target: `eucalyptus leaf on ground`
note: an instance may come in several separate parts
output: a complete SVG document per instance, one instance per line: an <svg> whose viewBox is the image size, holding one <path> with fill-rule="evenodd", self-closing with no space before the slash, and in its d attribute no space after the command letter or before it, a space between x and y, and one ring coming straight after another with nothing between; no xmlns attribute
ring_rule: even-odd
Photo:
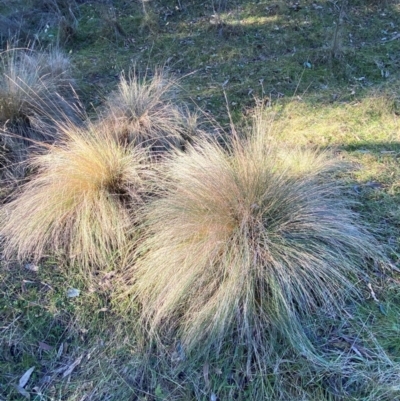
<svg viewBox="0 0 400 401"><path fill-rule="evenodd" d="M22 387L20 386L15 386L15 387L18 392L19 393L27 399L29 400L31 399L30 395L31 394Z"/></svg>
<svg viewBox="0 0 400 401"><path fill-rule="evenodd" d="M64 372L62 376L64 378L70 375L77 366L81 363L83 356L82 354L81 356L74 361Z"/></svg>
<svg viewBox="0 0 400 401"><path fill-rule="evenodd" d="M26 371L21 377L19 381L19 387L25 387L29 380L35 368L36 367L32 367Z"/></svg>
<svg viewBox="0 0 400 401"><path fill-rule="evenodd" d="M71 288L67 290L67 297L70 298L78 297L80 294L80 290L75 288Z"/></svg>

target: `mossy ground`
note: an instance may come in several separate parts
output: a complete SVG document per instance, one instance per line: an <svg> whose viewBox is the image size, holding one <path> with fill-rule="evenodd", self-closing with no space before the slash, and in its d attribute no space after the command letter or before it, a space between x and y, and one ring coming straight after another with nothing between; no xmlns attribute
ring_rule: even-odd
<svg viewBox="0 0 400 401"><path fill-rule="evenodd" d="M90 114L117 85L119 74L132 68L142 75L151 75L157 66L164 66L170 75L180 80L180 90L175 94L190 104L197 104L223 126L229 123L229 110L235 124L240 125L249 121L257 101L263 101L277 135L289 141L332 148L356 168L342 177L348 192L357 202L357 211L373 226L395 267L400 268L400 96L400 2L393 0L340 2L303 0L299 3L283 1L209 0L121 1L77 1L71 2L71 11L78 23L74 32L61 43L72 58L81 98ZM273 394L278 387L277 370L287 376L292 385L280 399L341 400L386 400L384 393L358 394L356 386L346 395L338 390L346 386L342 379L303 371L300 361L287 354L263 384L247 377L237 354L228 360L215 359L191 371L181 371L176 363L180 347L174 344L166 353L172 357L166 361L152 349L143 354L144 338L135 334L135 309L130 317L115 314L107 290L113 284L112 275L105 273L98 279L98 286L88 288L79 275L54 263L46 262L35 271L3 262L0 273L0 398L8 401L26 399L16 388L19 378L31 367L36 367L26 387L32 400L227 400L265 399L264 394ZM346 313L367 326L394 362L400 363L400 285L398 273L376 270L379 286L365 291L363 305ZM0 12L11 21L17 21L26 37L47 44L56 41L61 17L72 18L63 0L45 1L40 9L33 8L35 2L27 0L0 1ZM371 341L364 332L353 332L346 325L335 327L327 337L327 346L347 350L354 345L367 361L368 355L356 344ZM81 294L75 298L66 297L69 288L78 288ZM80 361L70 375L64 373L74 362Z"/></svg>

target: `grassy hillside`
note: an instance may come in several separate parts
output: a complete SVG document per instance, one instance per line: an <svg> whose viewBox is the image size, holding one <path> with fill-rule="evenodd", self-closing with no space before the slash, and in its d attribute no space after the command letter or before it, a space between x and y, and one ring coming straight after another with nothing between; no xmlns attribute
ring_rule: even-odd
<svg viewBox="0 0 400 401"><path fill-rule="evenodd" d="M0 282L0 400L118 401L205 400L394 400L399 398L400 346L400 3L396 0L303 0L299 2L259 0L99 0L0 0L1 77L0 84L1 249ZM28 78L21 78L26 71L36 71Z"/></svg>

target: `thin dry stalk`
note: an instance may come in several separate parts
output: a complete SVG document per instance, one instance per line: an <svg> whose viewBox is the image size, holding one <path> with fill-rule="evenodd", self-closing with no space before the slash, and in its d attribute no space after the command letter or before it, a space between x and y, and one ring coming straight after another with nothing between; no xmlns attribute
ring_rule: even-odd
<svg viewBox="0 0 400 401"><path fill-rule="evenodd" d="M339 14L336 22L335 23L335 27L332 41L331 54L331 58L335 59L340 58L343 54L342 41L343 37L344 21L345 14L347 6L347 0L342 0L340 5Z"/></svg>

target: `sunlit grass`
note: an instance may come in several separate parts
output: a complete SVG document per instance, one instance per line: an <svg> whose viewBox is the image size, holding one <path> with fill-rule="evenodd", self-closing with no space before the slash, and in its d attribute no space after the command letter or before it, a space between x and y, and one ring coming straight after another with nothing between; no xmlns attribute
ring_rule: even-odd
<svg viewBox="0 0 400 401"><path fill-rule="evenodd" d="M131 228L137 216L137 208L141 206L146 192L147 155L145 150L132 147L124 147L117 143L112 133L97 130L91 123L88 128L80 128L73 125L59 127L64 139L49 149L47 154L33 157L29 163L35 173L31 180L15 193L12 201L7 204L2 212L3 219L1 227L5 256L15 256L21 261L32 259L37 261L49 254L63 254L84 268L95 267L106 268L114 256L125 249L129 241Z"/></svg>
<svg viewBox="0 0 400 401"><path fill-rule="evenodd" d="M271 118L271 123L280 138L301 144L317 144L321 146L329 146L352 145L360 147L366 145L392 144L400 141L400 121L394 110L394 100L389 96L377 95L350 102L339 102L321 107L318 103L312 103L294 100L280 106L273 107L265 113Z"/></svg>
<svg viewBox="0 0 400 401"><path fill-rule="evenodd" d="M399 264L400 246L400 182L398 122L398 46L396 18L400 9L394 0L347 2L338 60L329 60L341 2L300 2L298 11L295 2L211 1L153 1L145 3L147 17L137 2L109 2L101 7L93 2L74 1L73 10L80 23L68 46L78 80L70 81L68 64L57 56L62 85L57 91L67 94L69 83L79 83L79 93L90 110L108 96L108 110L121 117L125 114L110 106L118 91L118 75L124 70L126 83L132 86L128 72L134 62L139 82L151 86L154 65L164 65L163 81L168 88L160 104L176 107L181 98L194 100L222 124L229 122L224 92L234 121L239 124L252 114L255 95L271 106L264 113L270 124L267 133L277 140L273 161L296 181L312 173L317 158L323 163L332 153L317 151L318 147L333 148L334 157L353 169L317 175L312 179L330 185L333 199L342 201L341 190L353 200L348 205L366 221L393 264ZM125 265L119 256L124 250L107 248L107 271L100 262L93 279L88 281L79 258L63 244L56 250L49 239L43 254L63 253L64 257L37 264L38 272L29 271L24 264L0 262L0 399L22 399L15 387L23 373L33 365L36 369L26 387L32 399L99 400L251 400L260 401L317 400L392 401L399 398L398 373L399 346L397 273L374 264L369 279L378 301L374 300L363 274L351 275L351 284L357 284L360 305L350 298L337 313L325 306L320 313L303 317L301 329L317 353L332 363L329 368L299 351L301 341L291 346L286 332L281 334L270 322L264 333L262 367L256 364L257 354L248 344L260 338L245 339L246 330L229 332L218 353L217 346L201 355L196 351L209 347L209 337L191 350L182 340L193 323L186 318L197 308L186 310L186 299L174 318L162 320L156 329L157 343L150 341L142 312L141 320L137 312L146 307L135 299L112 298L124 283L118 273ZM134 135L134 114L95 126L96 137L130 124L113 135L123 147L135 144L155 145L157 151L171 149L191 141L197 123L184 124L184 139L164 132L158 140L150 130ZM47 5L24 0L14 0L0 4L6 18L26 19L33 35L39 31L30 18L48 19ZM0 161L1 167L8 165L0 181L1 195L7 195L16 165L12 160ZM135 216L135 205L127 206L132 231L122 242L133 248L139 215ZM123 206L143 204L132 200L120 189L110 191ZM103 167L79 169L97 184L104 171ZM52 141L57 131L48 129L45 115L44 131L36 130L36 138ZM162 189L170 191L186 170L186 164ZM92 191L92 199L102 200L87 180L80 184L86 193ZM62 370L82 356L81 363L65 378ZM137 269L133 263L123 279L135 282ZM50 199L53 191L65 191L62 185L43 185ZM43 120L36 109L28 118L35 127ZM28 178L35 180L35 172L43 173L40 166L31 163ZM159 188L151 186L146 173L145 191L157 196ZM51 23L47 34L38 37L48 42L58 26ZM66 297L67 288L81 289L79 298ZM21 49L34 63L39 52ZM189 154L200 154L201 145L188 146ZM29 192L40 204L49 205L49 200ZM237 326L244 313L238 308L233 320ZM72 2L57 1L63 13ZM92 232L101 232L93 213ZM204 255L188 257L195 264L205 259ZM179 79L179 88L169 84L171 75ZM21 216L30 224L33 218L26 210ZM215 229L226 211L213 218ZM199 294L200 283L195 283L189 292ZM59 116L58 110L46 108L46 114ZM16 199L28 188L23 186L12 198ZM54 347L49 351L42 349L40 341ZM136 256L147 258L144 246ZM205 238L208 230L200 230L192 229ZM64 146L63 140L57 153L46 147L56 157ZM97 165L97 159L90 151L87 156ZM113 31L119 24L123 28L121 35ZM165 291L179 286L168 282ZM203 176L217 167L209 165ZM38 205L28 204L34 214ZM300 146L303 157L295 158ZM113 17L107 21L103 9ZM224 176L215 174L216 184ZM181 270L177 269L170 276L175 278ZM184 161L184 154L173 158ZM338 179L343 186L337 193ZM130 303L128 311L120 305ZM25 147L27 140L14 148ZM16 248L7 256L16 256ZM150 93L157 97L158 89ZM58 355L61 344L65 349Z"/></svg>
<svg viewBox="0 0 400 401"><path fill-rule="evenodd" d="M265 121L260 116L248 140L233 139L232 152L227 152L214 142L201 142L189 147L186 153L177 153L166 166L164 189L160 199L148 204L143 248L139 249L139 259L126 274L133 282L131 291L143 305L142 316L143 322L156 337L165 332L177 337L188 351L195 350L199 355L220 350L229 339L245 344L261 368L267 363L269 354L268 333L277 329L296 350L310 357L317 354L304 330L304 322L313 314L328 310L335 316L350 296L357 297L359 293L355 281L367 275L367 259L383 259L372 236L364 229L351 209L351 202L341 195L339 187L331 177L340 163L331 155L288 145L285 150L267 135Z"/></svg>

